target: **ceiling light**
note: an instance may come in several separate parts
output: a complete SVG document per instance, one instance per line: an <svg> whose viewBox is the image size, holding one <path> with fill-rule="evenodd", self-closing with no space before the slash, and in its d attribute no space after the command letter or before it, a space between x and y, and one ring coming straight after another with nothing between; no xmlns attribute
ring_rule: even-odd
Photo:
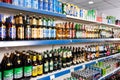
<svg viewBox="0 0 120 80"><path fill-rule="evenodd" d="M94 2L92 0L88 2L90 4L94 4Z"/></svg>

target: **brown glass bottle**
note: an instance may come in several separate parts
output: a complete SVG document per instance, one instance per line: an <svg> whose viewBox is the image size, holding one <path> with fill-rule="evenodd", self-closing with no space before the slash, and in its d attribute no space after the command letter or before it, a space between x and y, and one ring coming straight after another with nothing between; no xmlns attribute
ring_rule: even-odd
<svg viewBox="0 0 120 80"><path fill-rule="evenodd" d="M29 15L26 15L25 18L25 40L30 40L32 35L32 33L30 23L30 19Z"/></svg>
<svg viewBox="0 0 120 80"><path fill-rule="evenodd" d="M5 79L13 80L13 65L10 59L10 55L9 54L5 54L6 57L3 58L4 61L2 63L2 67L3 73L2 71L3 76L2 80L7 80Z"/></svg>
<svg viewBox="0 0 120 80"><path fill-rule="evenodd" d="M29 53L25 53L27 54L25 55L24 56L23 69L23 78L25 79L29 79L31 77L32 73L32 59L31 61Z"/></svg>
<svg viewBox="0 0 120 80"><path fill-rule="evenodd" d="M24 29L23 18L24 18L22 13L21 12L18 16L17 18L16 16L16 21L19 21L16 23L17 25L17 39L20 40L24 40ZM17 24L17 23L18 23L19 24Z"/></svg>
<svg viewBox="0 0 120 80"><path fill-rule="evenodd" d="M42 75L43 73L43 63L42 56L39 52L37 55L37 64L38 62L37 73L38 75Z"/></svg>
<svg viewBox="0 0 120 80"><path fill-rule="evenodd" d="M20 55L21 54L17 53L15 58L14 59L13 63L14 69L13 70L14 78L13 76L14 79L12 80L19 80L23 78L23 66L22 61L20 57Z"/></svg>
<svg viewBox="0 0 120 80"><path fill-rule="evenodd" d="M40 15L37 21L37 39L43 39L43 30L42 23L42 19Z"/></svg>
<svg viewBox="0 0 120 80"><path fill-rule="evenodd" d="M37 58L35 53L33 56L32 54L32 68L33 66L32 73L32 77L36 77L38 75L37 70L37 66L38 66L37 62Z"/></svg>
<svg viewBox="0 0 120 80"><path fill-rule="evenodd" d="M45 74L48 73L49 69L49 63L48 56L47 52L44 52L43 59L43 71Z"/></svg>
<svg viewBox="0 0 120 80"><path fill-rule="evenodd" d="M32 17L32 26L31 24L32 30L32 38L33 40L37 39L37 19L35 15Z"/></svg>

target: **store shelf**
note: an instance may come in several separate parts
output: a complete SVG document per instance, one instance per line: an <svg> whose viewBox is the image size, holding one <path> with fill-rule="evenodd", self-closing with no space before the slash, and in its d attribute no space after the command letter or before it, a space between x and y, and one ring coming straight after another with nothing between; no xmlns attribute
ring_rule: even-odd
<svg viewBox="0 0 120 80"><path fill-rule="evenodd" d="M120 70L120 67L118 67L118 68L114 70L103 76L98 80L105 80L105 78L109 77L113 74L119 70Z"/></svg>
<svg viewBox="0 0 120 80"><path fill-rule="evenodd" d="M45 45L52 45L65 44L69 44L71 40L32 40L26 41L28 40L24 41L0 41L0 47L9 47L22 46L32 46Z"/></svg>
<svg viewBox="0 0 120 80"><path fill-rule="evenodd" d="M67 68L55 71L51 73L45 74L44 74L41 76L39 76L35 78L31 78L31 80L51 80L55 78L57 78L66 74L68 74L74 71L76 71L84 68L88 66L96 63L100 61L104 60L115 57L116 56L120 55L120 53L113 55L101 58L87 62L83 63L73 66L71 66Z"/></svg>
<svg viewBox="0 0 120 80"><path fill-rule="evenodd" d="M72 39L72 43L81 43L90 42L88 43L95 42L111 42L112 40L112 42L116 41L120 41L120 38L106 38L104 39Z"/></svg>
<svg viewBox="0 0 120 80"><path fill-rule="evenodd" d="M65 44L79 43L85 43L98 42L109 42L120 41L120 38L115 38L111 39L113 38L110 38L106 39L72 39L58 40L29 40L15 41L0 41L0 47L9 47L22 46L33 46L46 45L52 45Z"/></svg>
<svg viewBox="0 0 120 80"><path fill-rule="evenodd" d="M71 19L79 22L92 24L99 24L108 26L112 26L118 28L120 28L120 26L118 25L105 23L96 21L87 20L77 17L67 15L67 17L66 15L67 19Z"/></svg>
<svg viewBox="0 0 120 80"><path fill-rule="evenodd" d="M53 16L65 18L67 16L65 15L56 13L47 11L34 9L30 8L23 7L14 5L1 2L0 3L0 7L3 8L12 9L18 11L22 11L35 13L48 15Z"/></svg>

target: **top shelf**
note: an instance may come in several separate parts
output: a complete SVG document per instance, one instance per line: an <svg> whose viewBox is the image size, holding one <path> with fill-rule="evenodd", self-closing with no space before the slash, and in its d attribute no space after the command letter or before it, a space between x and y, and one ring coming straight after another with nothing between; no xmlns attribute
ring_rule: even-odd
<svg viewBox="0 0 120 80"><path fill-rule="evenodd" d="M40 14L42 14L52 16L64 18L67 16L65 15L56 13L47 11L34 9L30 8L23 7L14 5L1 2L0 3L0 7L8 9L17 10L17 11L21 10L19 11L30 12Z"/></svg>
<svg viewBox="0 0 120 80"><path fill-rule="evenodd" d="M80 18L67 15L56 13L47 11L34 9L30 8L23 7L10 4L6 3L0 2L0 8L5 9L18 11L29 12L39 14L51 16L61 18L67 19L71 21L71 20L78 21L84 23L97 24L105 25L108 26L112 26L118 28L120 28L120 26L114 24L110 24L96 21L92 21L83 19Z"/></svg>

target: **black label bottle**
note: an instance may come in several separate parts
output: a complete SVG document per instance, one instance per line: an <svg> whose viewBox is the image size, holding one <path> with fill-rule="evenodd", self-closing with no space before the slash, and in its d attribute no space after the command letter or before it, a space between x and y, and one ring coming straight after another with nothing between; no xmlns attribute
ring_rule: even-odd
<svg viewBox="0 0 120 80"><path fill-rule="evenodd" d="M39 52L37 55L37 61L38 65L37 70L38 75L42 75L43 73L43 63L42 56Z"/></svg>
<svg viewBox="0 0 120 80"><path fill-rule="evenodd" d="M62 54L60 50L60 49L57 50L58 56L58 69L61 69L62 67Z"/></svg>
<svg viewBox="0 0 120 80"><path fill-rule="evenodd" d="M2 62L2 67L3 73L2 71L3 79L1 80L13 80L13 65L10 59L10 58L9 54L6 54L6 57L2 58L5 60Z"/></svg>
<svg viewBox="0 0 120 80"><path fill-rule="evenodd" d="M20 59L20 55L21 54L17 53L15 58L14 59L13 63L14 69L13 70L14 78L13 76L14 80L19 80L23 78L23 66L21 58Z"/></svg>
<svg viewBox="0 0 120 80"><path fill-rule="evenodd" d="M31 35L32 33L30 23L30 19L29 15L26 15L25 18L25 38L26 40L30 40L31 39Z"/></svg>
<svg viewBox="0 0 120 80"><path fill-rule="evenodd" d="M24 40L24 29L23 18L24 18L22 13L20 13L18 17L15 17L18 19L17 30L17 39L20 40Z"/></svg>
<svg viewBox="0 0 120 80"><path fill-rule="evenodd" d="M24 70L23 74L25 79L28 78L29 79L31 77L32 73L32 59L31 61L29 53L27 53L23 56L26 56L24 57L24 61L23 64L24 62L23 72Z"/></svg>

